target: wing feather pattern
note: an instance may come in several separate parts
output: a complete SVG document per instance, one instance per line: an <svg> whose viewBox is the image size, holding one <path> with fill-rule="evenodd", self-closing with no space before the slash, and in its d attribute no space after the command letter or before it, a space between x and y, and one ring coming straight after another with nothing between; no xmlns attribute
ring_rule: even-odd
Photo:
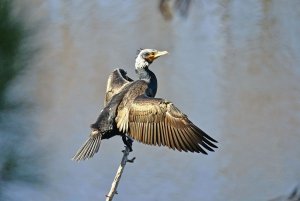
<svg viewBox="0 0 300 201"><path fill-rule="evenodd" d="M185 114L184 114L172 103L163 99L155 98L151 98L143 95L136 98L131 105L129 109L128 126L129 124L128 132L130 136L136 140L146 144L162 146L166 146L172 149L175 149L179 151L192 152L207 154L206 150L210 151L214 151L213 148L218 148L214 143L218 142L212 138L191 122Z"/></svg>
<svg viewBox="0 0 300 201"><path fill-rule="evenodd" d="M107 83L106 93L105 95L104 106L108 105L107 104L115 94L119 93L126 85L133 81L132 79L128 77L126 71L122 69L117 68L110 74Z"/></svg>

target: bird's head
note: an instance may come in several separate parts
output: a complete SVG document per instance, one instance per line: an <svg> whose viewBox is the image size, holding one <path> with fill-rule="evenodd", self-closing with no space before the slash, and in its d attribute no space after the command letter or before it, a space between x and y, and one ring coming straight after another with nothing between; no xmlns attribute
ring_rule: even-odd
<svg viewBox="0 0 300 201"><path fill-rule="evenodd" d="M168 53L167 51L160 51L153 49L141 49L139 50L138 50L135 64L135 68L138 69L145 68L149 66L153 61L159 57Z"/></svg>

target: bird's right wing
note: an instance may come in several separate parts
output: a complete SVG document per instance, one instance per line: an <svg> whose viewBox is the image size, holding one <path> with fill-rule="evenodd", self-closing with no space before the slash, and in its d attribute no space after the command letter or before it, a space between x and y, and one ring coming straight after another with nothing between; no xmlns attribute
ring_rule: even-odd
<svg viewBox="0 0 300 201"><path fill-rule="evenodd" d="M127 76L127 72L125 70L117 68L117 69L114 70L110 75L107 82L106 94L105 95L104 106L108 105L107 104L115 94L119 93L127 84L133 81L132 79Z"/></svg>
<svg viewBox="0 0 300 201"><path fill-rule="evenodd" d="M184 114L172 103L163 99L155 98L151 98L144 95L136 98L129 108L128 127L128 134L136 140L146 144L164 146L181 151L199 152L206 154L204 148L210 151L214 150L211 148L218 148L214 143L218 142L212 138L207 134L191 122L185 114Z"/></svg>

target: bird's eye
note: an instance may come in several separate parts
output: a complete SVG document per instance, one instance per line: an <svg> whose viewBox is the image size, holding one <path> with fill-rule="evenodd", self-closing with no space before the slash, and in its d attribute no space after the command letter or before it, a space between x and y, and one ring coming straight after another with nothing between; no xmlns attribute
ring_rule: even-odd
<svg viewBox="0 0 300 201"><path fill-rule="evenodd" d="M148 57L149 55L149 53L144 53L144 57Z"/></svg>

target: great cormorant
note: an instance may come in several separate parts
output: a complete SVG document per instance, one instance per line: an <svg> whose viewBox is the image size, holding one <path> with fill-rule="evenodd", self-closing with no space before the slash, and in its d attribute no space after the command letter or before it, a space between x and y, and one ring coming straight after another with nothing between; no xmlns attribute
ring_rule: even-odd
<svg viewBox="0 0 300 201"><path fill-rule="evenodd" d="M174 150L207 154L203 148L210 151L215 151L211 148L217 148L215 140L191 122L186 115L181 112L172 102L159 98L154 98L157 90L157 80L155 75L149 68L150 64L159 57L168 53L165 51L159 51L152 49L143 49L138 52L135 63L135 70L139 77L139 79L135 81L128 77L123 69L117 69L112 72L108 79L104 107L95 123L91 125L92 131L89 138L77 152L72 159L77 161L86 159L91 157L98 152L100 145L102 139L108 139L116 135L122 136L123 141L131 150L132 138L137 141L151 145L166 146Z"/></svg>

